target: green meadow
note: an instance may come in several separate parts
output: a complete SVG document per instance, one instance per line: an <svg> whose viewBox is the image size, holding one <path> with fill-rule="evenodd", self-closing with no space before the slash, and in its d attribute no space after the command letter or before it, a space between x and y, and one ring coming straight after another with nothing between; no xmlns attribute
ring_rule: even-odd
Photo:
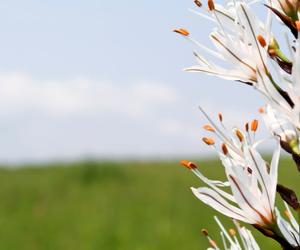
<svg viewBox="0 0 300 250"><path fill-rule="evenodd" d="M205 226L216 241L220 242L219 232L212 216L218 214L196 199L190 191L189 187L203 185L195 176L176 162L133 162L119 163L86 161L78 163L62 164L55 164L44 166L24 166L20 168L1 168L0 173L0 241L1 249L10 250L66 250L70 249L83 250L181 250L185 249L192 250L206 249L208 245L206 239L199 233ZM284 159L280 165L280 182L284 183L291 187L296 187L300 179L300 175L296 172L294 164ZM223 175L219 161L197 161L205 174L212 178L217 178ZM281 249L271 240L267 240L256 234L263 249ZM231 221L219 215L219 217L228 227L232 227Z"/></svg>

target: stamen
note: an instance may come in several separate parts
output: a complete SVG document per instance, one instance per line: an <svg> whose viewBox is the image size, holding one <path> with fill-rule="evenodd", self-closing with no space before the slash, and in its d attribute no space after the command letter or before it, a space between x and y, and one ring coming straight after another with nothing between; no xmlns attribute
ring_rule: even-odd
<svg viewBox="0 0 300 250"><path fill-rule="evenodd" d="M180 164L190 170L195 169L197 169L197 165L192 162L186 160L182 160L180 163Z"/></svg>
<svg viewBox="0 0 300 250"><path fill-rule="evenodd" d="M221 148L223 152L224 155L227 155L228 153L228 149L226 145L227 144L222 143Z"/></svg>
<svg viewBox="0 0 300 250"><path fill-rule="evenodd" d="M203 128L206 130L211 132L215 132L215 130L211 125L207 124L208 125L204 125Z"/></svg>
<svg viewBox="0 0 300 250"><path fill-rule="evenodd" d="M260 108L259 108L258 112L262 114L264 113L264 108L262 107Z"/></svg>
<svg viewBox="0 0 300 250"><path fill-rule="evenodd" d="M240 141L241 143L244 139L244 137L240 130L236 130L236 135Z"/></svg>
<svg viewBox="0 0 300 250"><path fill-rule="evenodd" d="M262 35L258 35L257 38L258 41L262 47L265 47L267 44L263 36Z"/></svg>
<svg viewBox="0 0 300 250"><path fill-rule="evenodd" d="M202 4L199 0L195 0L194 2L199 8L203 5Z"/></svg>
<svg viewBox="0 0 300 250"><path fill-rule="evenodd" d="M229 232L231 236L235 236L236 235L236 231L233 229L229 229Z"/></svg>
<svg viewBox="0 0 300 250"><path fill-rule="evenodd" d="M215 143L214 139L212 138L211 138L206 137L202 138L203 142L208 145L214 145Z"/></svg>
<svg viewBox="0 0 300 250"><path fill-rule="evenodd" d="M190 32L185 29L181 28L179 29L172 30L174 31L172 32L178 33L186 37L189 36L190 33L188 33Z"/></svg>
<svg viewBox="0 0 300 250"><path fill-rule="evenodd" d="M256 132L258 127L258 119L257 121L256 119L252 121L251 126L251 130L254 132Z"/></svg>
<svg viewBox="0 0 300 250"><path fill-rule="evenodd" d="M207 237L209 234L207 229L202 229L201 232L203 235Z"/></svg>
<svg viewBox="0 0 300 250"><path fill-rule="evenodd" d="M223 116L221 112L220 114L219 112L218 117L221 123L223 120Z"/></svg>
<svg viewBox="0 0 300 250"><path fill-rule="evenodd" d="M247 167L247 170L249 174L252 174L253 170L249 167Z"/></svg>
<svg viewBox="0 0 300 250"><path fill-rule="evenodd" d="M208 7L210 11L214 10L215 8L213 0L208 0Z"/></svg>
<svg viewBox="0 0 300 250"><path fill-rule="evenodd" d="M246 132L249 132L249 125L248 121L245 125L245 128Z"/></svg>

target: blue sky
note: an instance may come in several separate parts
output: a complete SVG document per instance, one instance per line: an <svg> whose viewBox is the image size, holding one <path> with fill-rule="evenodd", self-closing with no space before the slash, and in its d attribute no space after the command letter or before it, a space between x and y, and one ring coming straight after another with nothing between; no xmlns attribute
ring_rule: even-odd
<svg viewBox="0 0 300 250"><path fill-rule="evenodd" d="M258 116L256 111L262 102L258 102L258 95L251 89L238 83L228 82L202 75L182 72L182 68L194 64L191 45L171 31L176 27L188 27L198 39L209 45L207 35L212 26L206 21L189 12L187 8L194 8L193 1L111 1L54 1L0 1L0 150L0 162L45 161L53 159L76 159L84 157L109 158L156 157L162 158L196 155L203 156L208 152L201 142L201 125L206 122L196 107L201 104L211 114L222 111L231 125L242 124L247 120Z"/></svg>

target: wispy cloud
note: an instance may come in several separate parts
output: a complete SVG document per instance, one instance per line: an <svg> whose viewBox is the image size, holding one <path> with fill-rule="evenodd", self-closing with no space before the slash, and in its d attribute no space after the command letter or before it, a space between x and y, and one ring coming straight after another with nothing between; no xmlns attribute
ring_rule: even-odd
<svg viewBox="0 0 300 250"><path fill-rule="evenodd" d="M116 84L109 81L97 81L83 78L79 78L68 80L52 80L44 81L35 79L28 75L21 73L0 73L0 99L2 104L0 107L0 113L11 114L29 111L37 111L52 115L68 116L97 113L111 113L126 114L130 116L143 116L153 108L163 104L175 102L178 97L176 91L165 84L152 82L136 82L131 84L123 83Z"/></svg>

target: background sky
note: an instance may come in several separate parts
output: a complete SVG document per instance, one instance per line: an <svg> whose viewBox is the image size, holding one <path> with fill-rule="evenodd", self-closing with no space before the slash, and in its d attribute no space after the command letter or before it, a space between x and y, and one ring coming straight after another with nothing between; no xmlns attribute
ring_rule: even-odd
<svg viewBox="0 0 300 250"><path fill-rule="evenodd" d="M78 159L87 157L120 159L125 158L161 158L197 156L201 157L210 152L201 144L201 138L204 134L200 127L206 122L197 107L201 104L213 117L221 111L229 125L242 125L248 119L258 117L257 109L261 106L261 98L250 88L238 83L224 81L200 74L184 73L181 68L195 64L192 54L193 46L171 31L177 27L186 27L200 40L209 45L207 35L212 25L187 10L194 7L193 1L138 1L68 0L36 1L9 0L0 2L0 162L40 161Z"/></svg>

